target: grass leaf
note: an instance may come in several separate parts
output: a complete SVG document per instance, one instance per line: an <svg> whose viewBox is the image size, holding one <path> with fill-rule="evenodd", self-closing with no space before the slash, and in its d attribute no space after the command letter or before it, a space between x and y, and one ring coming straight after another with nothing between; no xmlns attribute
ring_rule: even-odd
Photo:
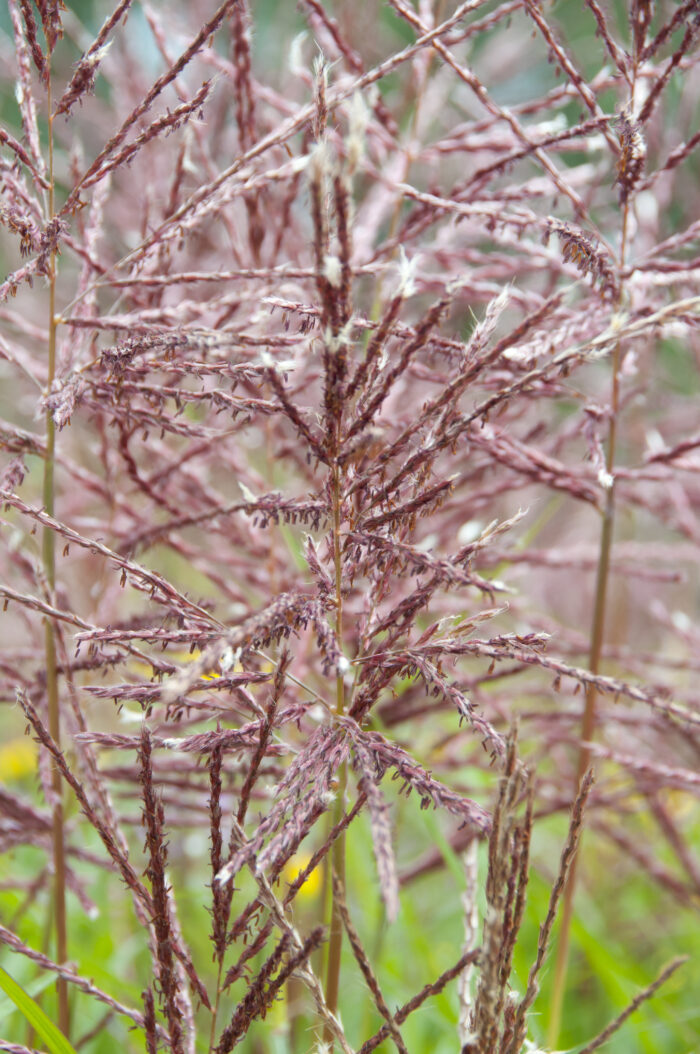
<svg viewBox="0 0 700 1054"><path fill-rule="evenodd" d="M0 986L14 1003L30 1025L41 1038L51 1054L75 1054L75 1049L62 1034L41 1008L4 969L0 966Z"/></svg>

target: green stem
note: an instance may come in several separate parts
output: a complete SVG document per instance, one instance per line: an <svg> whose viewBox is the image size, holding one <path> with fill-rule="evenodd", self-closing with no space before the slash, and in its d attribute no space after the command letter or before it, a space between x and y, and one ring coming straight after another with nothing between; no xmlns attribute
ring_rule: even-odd
<svg viewBox="0 0 700 1054"><path fill-rule="evenodd" d="M223 971L223 957L219 959L216 987L216 996L211 1018L209 1045L209 1050L210 1054L214 1049L216 1041L216 1030L221 994L221 987Z"/></svg>
<svg viewBox="0 0 700 1054"><path fill-rule="evenodd" d="M424 91L429 79L430 71L437 54L434 48L430 48L427 60L421 80L416 92L414 106L407 135L407 141L409 145L413 142L416 133L421 107L424 97ZM403 203L403 199L399 195L393 210L386 238L390 240L394 238L398 227ZM375 294L369 318L374 321L378 319L382 299L383 277L380 273L375 286ZM407 182L414 159L408 148L405 153L401 182ZM444 19L445 0L439 0L434 16L435 24L439 24ZM366 338L369 342L371 331L368 330ZM396 256L396 248L392 253L392 257Z"/></svg>
<svg viewBox="0 0 700 1054"><path fill-rule="evenodd" d="M66 879L64 828L63 790L61 775L56 765L52 762L52 786L54 797L52 816L52 839L54 872L53 895L57 963L61 964L67 962ZM48 618L44 622L46 680L47 686L49 731L55 743L60 747L60 709L54 623ZM55 503L54 468L55 462L55 425L51 412L47 410L45 418L46 450L44 461L43 488L43 502L46 513L53 518ZM56 371L56 258L52 252L49 264L49 328L47 392L50 392ZM49 174L48 211L50 221L55 215L53 128L51 80L49 75L47 91ZM53 595L55 588L55 534L47 525L43 530L42 541L43 568L49 590ZM69 1011L67 982L60 977L57 982L58 1025L65 1036L69 1037Z"/></svg>
<svg viewBox="0 0 700 1054"><path fill-rule="evenodd" d="M326 975L325 996L328 1008L335 1014L338 1006L343 925L327 868L326 888L330 887L330 934ZM338 641L342 648L343 630L341 545L340 533L341 513L341 497L340 470L336 461L333 470L333 529L336 599L336 633ZM331 851L330 872L334 874L344 895L345 881L346 835L344 830L337 838ZM347 764L343 763L339 772L337 794L333 809L332 824L338 823L342 819L347 781ZM343 715L345 711L345 697L344 674L339 670L336 680L336 714ZM323 1037L332 1052L333 1037L327 1025Z"/></svg>
<svg viewBox="0 0 700 1054"><path fill-rule="evenodd" d="M604 640L610 561L613 543L615 500L615 468L619 406L619 377L622 354L621 344L618 340L613 353L610 417L606 455L606 471L610 480L602 520L589 653L589 670L595 675L599 674ZM554 1050L559 1040L567 976L571 930L577 874L578 855L572 863L562 899L561 920L556 954L548 1033L548 1048ZM586 691L576 778L577 789L592 760L591 750L588 745L594 738L596 727L596 707L598 691L594 684L589 684ZM626 255L628 223L628 205L626 201L623 208L620 271L624 266ZM616 305L619 311L622 301L622 286Z"/></svg>
<svg viewBox="0 0 700 1054"><path fill-rule="evenodd" d="M578 855L572 862L562 900L561 921L555 962L553 991L550 1003L550 1017L548 1039L548 1048L555 1050L559 1037L568 967L569 949L577 870ZM614 515L613 487L608 493L602 526L596 584L596 589L589 661L591 673L598 674L603 643L609 563L612 544ZM590 763L591 759L590 747L583 745L590 742L595 732L597 691L594 685L589 685L586 692L584 712L581 729L581 741L577 769L577 786Z"/></svg>

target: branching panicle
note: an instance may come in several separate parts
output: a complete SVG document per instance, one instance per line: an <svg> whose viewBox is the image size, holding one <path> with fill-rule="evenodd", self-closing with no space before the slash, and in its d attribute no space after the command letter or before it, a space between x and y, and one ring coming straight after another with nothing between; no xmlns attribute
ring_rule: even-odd
<svg viewBox="0 0 700 1054"><path fill-rule="evenodd" d="M601 0L573 3L390 0L372 24L365 4L231 0L186 5L9 0L0 153L0 225L6 261L0 284L0 466L3 737L24 714L37 744L0 742L0 852L14 854L3 888L21 930L51 936L41 952L4 925L0 944L58 982L57 1023L66 1036L84 1018L83 1045L108 1027L118 1049L221 1052L258 1045L368 1054L383 1044L418 1053L424 1029L411 1015L453 983L461 1009L438 1001L430 1011L431 1046L479 1054L523 1054L560 905L551 999L539 1004L551 1050L582 1042L578 1020L597 1022L596 983L567 992L567 956L576 939L577 859L615 940L619 900L633 886L649 905L644 943L625 933L631 956L688 940L700 875L683 797L699 790L695 585L700 543L697 345L700 212L693 102L698 93L699 0L631 0L624 13ZM119 944L143 1008L128 1007L85 977L96 949ZM553 880L539 830L568 816L566 847ZM550 882L550 903L537 938L527 897L533 870ZM676 968L671 963L585 1049L596 1050ZM418 904L427 937L443 933L424 956L412 922ZM588 832L580 843L593 764L599 767ZM77 942L75 912L102 912ZM7 1049L32 1046L12 1018ZM671 1005L682 1041L689 1003ZM514 992L514 964L527 969L524 993ZM477 862L488 842L488 867L479 886Z"/></svg>

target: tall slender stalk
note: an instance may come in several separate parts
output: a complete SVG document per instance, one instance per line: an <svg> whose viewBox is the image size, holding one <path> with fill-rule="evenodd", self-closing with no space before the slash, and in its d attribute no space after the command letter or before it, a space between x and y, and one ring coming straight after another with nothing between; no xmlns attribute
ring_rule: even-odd
<svg viewBox="0 0 700 1054"><path fill-rule="evenodd" d="M338 1004L343 927L341 915L333 889L333 883L328 879L331 888L330 911L330 935L326 975L325 995L328 1008L335 1014ZM336 614L336 633L338 641L342 647L343 633L342 578L340 528L341 520L341 489L340 468L336 460L333 469L333 526ZM346 836L343 830L334 843L331 855L330 870L336 876L339 888L343 897L345 889ZM347 780L347 764L343 763L339 771L337 794L332 817L332 824L338 823L342 817ZM336 714L341 715L345 712L345 697L344 674L339 670L336 680ZM332 1044L333 1038L327 1024L324 1033L324 1042Z"/></svg>
<svg viewBox="0 0 700 1054"><path fill-rule="evenodd" d="M588 664L592 674L599 674L604 640L610 561L613 542L615 502L615 476L614 471L618 433L619 395L619 375L622 357L621 343L618 339L613 351L610 414L606 453L607 488L605 505L602 518ZM548 1043L552 1050L556 1047L559 1037L567 975L578 857L574 857L562 899L561 922L556 952L552 998L550 1004ZM583 776L593 762L589 744L595 735L596 725L596 707L598 692L595 684L588 684L586 691L576 775L576 788L580 785ZM620 272L624 267L627 248L629 208L625 200L622 218L622 232L620 254ZM622 284L616 305L619 311L622 300Z"/></svg>
<svg viewBox="0 0 700 1054"><path fill-rule="evenodd" d="M53 902L57 962L64 963L67 959L66 882L64 830L63 789L61 775L57 766L52 761L52 786L54 797L52 816L52 835L54 875ZM54 627L52 620L47 617L44 625L46 680L48 703L49 731L55 743L60 745L60 708ZM45 417L46 450L44 459L43 502L46 513L53 518L55 505L54 467L55 463L55 425L51 411L47 409ZM56 282L56 257L52 251L49 263L49 330L47 392L51 390L56 370L56 354L57 330L55 304ZM47 90L49 182L48 201L49 222L55 215L55 191L51 79L49 71ZM44 526L42 538L43 568L49 590L53 595L55 588L55 535L51 528ZM59 1029L68 1037L69 1033L68 983L60 977L57 982L58 1014Z"/></svg>
<svg viewBox="0 0 700 1054"><path fill-rule="evenodd" d="M215 1001L212 1009L211 1018L208 1051L213 1051L216 1043L218 1019L222 992L223 968L223 957L219 957L217 971L215 995Z"/></svg>

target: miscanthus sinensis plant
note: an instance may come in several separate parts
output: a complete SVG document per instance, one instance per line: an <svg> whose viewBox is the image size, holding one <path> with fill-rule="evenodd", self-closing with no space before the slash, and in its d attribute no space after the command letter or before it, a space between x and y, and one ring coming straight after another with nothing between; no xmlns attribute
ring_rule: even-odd
<svg viewBox="0 0 700 1054"><path fill-rule="evenodd" d="M11 973L23 955L59 982L54 1020L86 1050L267 1051L410 1049L512 1054L557 1043L577 889L646 874L666 912L688 918L700 892L684 801L700 788L694 570L699 552L698 374L700 3L639 1L298 2L85 3L9 0L2 24L0 371L3 625L0 682L7 726L21 713L38 746L39 797L2 785L0 850L25 863L9 879L20 897L0 931ZM420 878L433 883L419 922L428 935L450 899L462 921L436 972L409 957L389 999L381 957ZM80 924L100 904L140 947L124 967L143 997L128 1006L81 961ZM514 977L515 942L525 917L532 831L554 814L570 817L562 848L537 861L552 891L524 976ZM456 1008L451 1034L411 1014L445 988ZM564 905L547 1007L535 1003L559 902ZM586 805L600 864L575 863ZM679 963L671 963L586 1051L595 1050ZM432 845L420 840L420 810L439 811ZM387 927L373 934L365 909L379 895ZM20 1029L1 1049L27 1051L39 1041ZM300 908L306 890L320 878L314 910ZM646 948L648 980L661 965Z"/></svg>

